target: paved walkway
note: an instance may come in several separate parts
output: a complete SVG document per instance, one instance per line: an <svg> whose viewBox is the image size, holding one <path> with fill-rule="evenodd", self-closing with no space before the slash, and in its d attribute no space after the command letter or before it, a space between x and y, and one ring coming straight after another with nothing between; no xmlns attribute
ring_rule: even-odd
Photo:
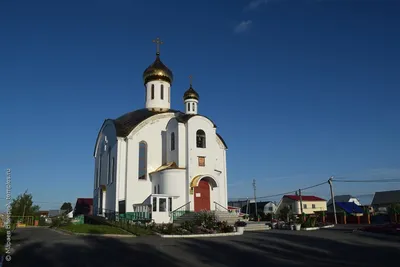
<svg viewBox="0 0 400 267"><path fill-rule="evenodd" d="M242 236L215 238L189 239L163 239L159 237L113 238L86 237L66 235L44 228L18 229L12 241L15 251L12 256L12 262L4 266L79 267L106 266L116 266L120 267L129 266L198 267L202 266L225 267L246 266L250 265L276 267L289 266L314 266L318 267L331 266L360 266L365 267L392 266L400 252L400 243L379 239L354 235L347 229L339 229L312 231L295 231L273 230L259 233L253 232L246 233Z"/></svg>

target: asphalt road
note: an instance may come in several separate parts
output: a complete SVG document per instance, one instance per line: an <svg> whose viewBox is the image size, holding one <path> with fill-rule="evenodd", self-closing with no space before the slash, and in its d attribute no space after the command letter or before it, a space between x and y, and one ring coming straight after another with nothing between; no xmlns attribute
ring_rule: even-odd
<svg viewBox="0 0 400 267"><path fill-rule="evenodd" d="M140 266L186 267L211 266L215 267L256 266L280 267L285 266L338 266L342 267L347 266L373 267L390 266L396 263L400 252L400 243L393 241L355 235L347 229L333 228L329 230L309 231L296 231L274 230L259 233L249 232L241 236L218 238L180 239L166 239L158 237L114 238L83 237L64 235L46 228L17 229L12 241L13 250L12 259L6 266L74 267L111 266Z"/></svg>

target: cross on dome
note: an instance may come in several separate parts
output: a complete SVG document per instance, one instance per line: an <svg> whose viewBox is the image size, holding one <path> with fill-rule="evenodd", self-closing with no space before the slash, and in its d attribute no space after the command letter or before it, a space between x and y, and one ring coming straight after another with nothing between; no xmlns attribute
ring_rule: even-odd
<svg viewBox="0 0 400 267"><path fill-rule="evenodd" d="M163 40L162 42L158 36L157 38L151 41L154 43L156 43L156 55L160 55L160 45L164 44L163 43Z"/></svg>

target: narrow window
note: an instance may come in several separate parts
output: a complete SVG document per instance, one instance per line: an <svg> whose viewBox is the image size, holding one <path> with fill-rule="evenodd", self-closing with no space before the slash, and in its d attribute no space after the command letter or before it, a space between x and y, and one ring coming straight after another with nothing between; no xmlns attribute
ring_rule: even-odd
<svg viewBox="0 0 400 267"><path fill-rule="evenodd" d="M138 179L141 180L145 180L147 175L147 144L143 141L139 143L139 162Z"/></svg>
<svg viewBox="0 0 400 267"><path fill-rule="evenodd" d="M111 181L112 184L115 180L115 174L116 176L115 171L115 159L113 156L112 161L112 173L111 178L112 176Z"/></svg>
<svg viewBox="0 0 400 267"><path fill-rule="evenodd" d="M174 132L172 133L171 134L171 151L175 150L175 136Z"/></svg>
<svg viewBox="0 0 400 267"><path fill-rule="evenodd" d="M151 87L151 99L154 99L154 84L152 84Z"/></svg>
<svg viewBox="0 0 400 267"><path fill-rule="evenodd" d="M168 203L170 213L172 210L172 198L170 198L172 197L168 198Z"/></svg>
<svg viewBox="0 0 400 267"><path fill-rule="evenodd" d="M195 111L195 103L193 103L192 106L192 111Z"/></svg>
<svg viewBox="0 0 400 267"><path fill-rule="evenodd" d="M158 183L157 188L158 194L160 194L160 185Z"/></svg>
<svg viewBox="0 0 400 267"><path fill-rule="evenodd" d="M165 212L166 210L166 198L159 198L159 211L161 212Z"/></svg>
<svg viewBox="0 0 400 267"><path fill-rule="evenodd" d="M315 204L312 204L312 209L315 209L316 208Z"/></svg>
<svg viewBox="0 0 400 267"><path fill-rule="evenodd" d="M206 148L206 139L205 132L202 130L198 130L196 133L196 138L197 148Z"/></svg>
<svg viewBox="0 0 400 267"><path fill-rule="evenodd" d="M153 212L156 212L157 210L157 197L153 197Z"/></svg>
<svg viewBox="0 0 400 267"><path fill-rule="evenodd" d="M165 99L164 98L164 85L161 85L161 100Z"/></svg>
<svg viewBox="0 0 400 267"><path fill-rule="evenodd" d="M303 207L305 209L307 209L307 204L304 204Z"/></svg>
<svg viewBox="0 0 400 267"><path fill-rule="evenodd" d="M107 172L107 184L109 184L111 179L111 150L109 146L108 148L108 156L107 154L108 158L107 160L108 162L107 161L108 166L106 167L108 167Z"/></svg>
<svg viewBox="0 0 400 267"><path fill-rule="evenodd" d="M190 103L187 103L187 110L190 111Z"/></svg>
<svg viewBox="0 0 400 267"><path fill-rule="evenodd" d="M198 166L204 167L205 165L205 157L199 156L198 159Z"/></svg>
<svg viewBox="0 0 400 267"><path fill-rule="evenodd" d="M157 193L156 188L156 186L154 186L154 194L156 194Z"/></svg>
<svg viewBox="0 0 400 267"><path fill-rule="evenodd" d="M94 186L96 190L97 187L98 176L99 170L98 172L99 168L97 165L95 177L95 181Z"/></svg>
<svg viewBox="0 0 400 267"><path fill-rule="evenodd" d="M102 154L100 154L99 165L99 173L97 187L101 186L100 185L101 178L102 174Z"/></svg>

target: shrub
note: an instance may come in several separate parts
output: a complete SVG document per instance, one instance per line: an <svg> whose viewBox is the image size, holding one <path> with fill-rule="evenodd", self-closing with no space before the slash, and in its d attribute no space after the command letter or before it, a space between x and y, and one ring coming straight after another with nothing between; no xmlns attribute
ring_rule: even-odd
<svg viewBox="0 0 400 267"><path fill-rule="evenodd" d="M247 223L243 221L238 221L236 222L235 223L235 227L243 227L247 226Z"/></svg>
<svg viewBox="0 0 400 267"><path fill-rule="evenodd" d="M217 218L215 214L216 213L211 212L203 211L205 212L200 212L196 214L196 216L194 220L194 224L197 226L202 226L207 229L214 229L216 226L218 222Z"/></svg>
<svg viewBox="0 0 400 267"><path fill-rule="evenodd" d="M304 223L302 223L302 227L306 228L315 227L316 223L316 219L318 218L314 217L308 217Z"/></svg>
<svg viewBox="0 0 400 267"><path fill-rule="evenodd" d="M52 221L50 227L55 227L66 226L71 224L71 220L70 219L67 215L64 214L57 217L53 218L52 217Z"/></svg>
<svg viewBox="0 0 400 267"><path fill-rule="evenodd" d="M217 226L218 230L218 232L223 233L227 233L232 232L234 231L234 227L233 226L228 224L226 221L222 221L224 222L218 222Z"/></svg>

